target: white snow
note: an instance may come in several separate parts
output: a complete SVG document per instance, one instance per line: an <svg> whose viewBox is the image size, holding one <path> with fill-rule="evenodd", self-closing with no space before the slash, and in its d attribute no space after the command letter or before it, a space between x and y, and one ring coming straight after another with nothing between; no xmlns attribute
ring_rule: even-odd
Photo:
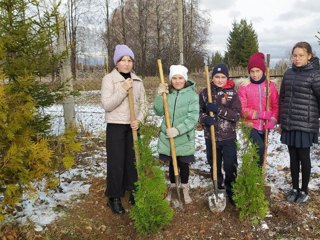
<svg viewBox="0 0 320 240"><path fill-rule="evenodd" d="M92 176L96 177L105 178L106 174L106 166L105 161L101 161L101 158L105 158L105 148L84 159L89 163L86 166L78 165L60 176L61 182L61 191L57 192L53 191L46 192L42 183L35 184L38 193L28 194L24 194L24 200L21 206L22 211L17 212L14 218L7 216L7 221L11 221L15 220L23 224L30 221L34 223L36 231L42 231L47 225L51 223L63 214L62 211L57 211L57 208L70 205L83 194L88 194L90 186L89 180ZM267 184L271 186L272 196L290 188L289 155L285 145L280 143L280 134L272 130L269 136L268 157L267 170L266 174ZM212 183L209 177L209 166L206 162L205 144L203 131L196 131L196 147L197 151L195 155L196 161L191 165L190 184L191 188L203 187L209 187ZM99 104L76 105L76 118L82 129L91 132L95 135L100 135L105 133L106 124L104 119L105 115L104 111ZM319 155L320 145L311 148L311 155L312 167L311 180L309 186L311 191L320 188L320 166ZM49 113L52 117L53 128L51 133L58 134L62 133L64 129L63 116L63 107L60 105L55 105L44 110L45 113ZM154 115L151 109L147 121L160 125L161 118ZM155 156L157 156L156 147L157 139L154 139L150 145L152 148ZM199 172L205 173L208 177L203 177ZM162 169L166 170L168 169L165 165ZM261 227L267 230L267 225ZM97 94L94 92L86 94ZM100 158L100 162L96 160Z"/></svg>

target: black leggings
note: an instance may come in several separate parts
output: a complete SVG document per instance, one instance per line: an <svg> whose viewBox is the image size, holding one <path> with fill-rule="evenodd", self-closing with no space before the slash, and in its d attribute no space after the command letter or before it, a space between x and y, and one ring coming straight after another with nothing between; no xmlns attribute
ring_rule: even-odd
<svg viewBox="0 0 320 240"><path fill-rule="evenodd" d="M182 184L186 184L188 183L189 175L189 163L186 163L181 161L177 161L179 173L181 181ZM169 175L170 181L171 183L175 183L175 177L174 172L173 165L172 161L170 161L169 168Z"/></svg>
<svg viewBox="0 0 320 240"><path fill-rule="evenodd" d="M301 163L302 177L302 185L301 190L307 193L308 191L308 185L310 178L311 170L310 149L311 148L299 148L288 146L289 153L290 157L290 166L292 181L293 189L299 190L299 179L300 165Z"/></svg>

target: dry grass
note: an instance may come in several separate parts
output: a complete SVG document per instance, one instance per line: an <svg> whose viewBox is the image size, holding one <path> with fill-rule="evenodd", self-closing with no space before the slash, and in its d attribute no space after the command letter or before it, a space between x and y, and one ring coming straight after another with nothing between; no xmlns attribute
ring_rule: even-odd
<svg viewBox="0 0 320 240"><path fill-rule="evenodd" d="M101 81L104 75L104 70L93 70L95 71L90 71L79 73L77 80L74 82L74 86L75 90L81 91L85 91L100 90L101 88ZM143 78L144 84L146 91L148 102L152 102L157 89L161 79L157 76L148 76ZM193 80L196 84L196 91L199 93L202 89L206 87L206 79L203 72L195 73L189 74L189 78ZM100 102L100 93L94 93L89 95L91 96L86 95L82 95L77 98L77 102L88 103ZM280 84L281 78L274 78L271 80L275 82L278 90L280 89ZM234 79L235 84L237 89L241 79ZM168 76L165 76L165 81L168 82Z"/></svg>

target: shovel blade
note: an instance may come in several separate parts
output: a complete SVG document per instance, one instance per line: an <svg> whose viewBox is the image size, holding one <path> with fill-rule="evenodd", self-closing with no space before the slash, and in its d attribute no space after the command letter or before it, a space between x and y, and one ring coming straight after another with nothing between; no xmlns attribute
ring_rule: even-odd
<svg viewBox="0 0 320 240"><path fill-rule="evenodd" d="M214 194L209 195L208 200L209 204L209 208L211 212L223 212L226 207L226 193L224 190L220 190L217 192L212 193Z"/></svg>
<svg viewBox="0 0 320 240"><path fill-rule="evenodd" d="M183 209L183 204L181 200L181 198L180 187L172 189L171 190L171 203L172 207L176 208L177 209Z"/></svg>

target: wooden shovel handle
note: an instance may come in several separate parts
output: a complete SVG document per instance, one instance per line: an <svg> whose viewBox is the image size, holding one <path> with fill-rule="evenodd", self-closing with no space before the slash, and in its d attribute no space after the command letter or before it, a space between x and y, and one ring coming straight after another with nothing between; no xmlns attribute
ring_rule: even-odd
<svg viewBox="0 0 320 240"><path fill-rule="evenodd" d="M171 155L173 164L174 174L175 176L179 176L177 162L176 151L175 147L174 138L169 138L170 143ZM163 93L163 101L165 116L166 127L171 129L171 125L169 111L167 98L167 94L165 93ZM159 59L157 60L159 71L160 79L161 83L165 83L164 79L163 70L161 59Z"/></svg>
<svg viewBox="0 0 320 240"><path fill-rule="evenodd" d="M217 182L217 166L216 151L216 147L215 130L214 125L211 125L210 127L210 131L212 147L213 173L213 179L215 185ZM210 103L212 103L211 86L209 75L208 66L205 66L205 73L207 85L207 89L208 101ZM210 110L209 114L212 118L214 115Z"/></svg>
<svg viewBox="0 0 320 240"><path fill-rule="evenodd" d="M270 54L267 54L266 57L266 111L269 111L270 109L270 68L269 70L270 62ZM262 169L263 175L265 175L266 169L267 157L268 139L268 129L265 129L264 147L264 151ZM268 122L268 120L266 120L265 123L266 125Z"/></svg>
<svg viewBox="0 0 320 240"><path fill-rule="evenodd" d="M133 88L130 88L128 91L128 99L129 103L130 117L131 122L136 120L134 108L134 101ZM133 130L132 128L133 139L134 147L136 161L137 163L140 159L140 153L138 145L138 135L137 130Z"/></svg>

